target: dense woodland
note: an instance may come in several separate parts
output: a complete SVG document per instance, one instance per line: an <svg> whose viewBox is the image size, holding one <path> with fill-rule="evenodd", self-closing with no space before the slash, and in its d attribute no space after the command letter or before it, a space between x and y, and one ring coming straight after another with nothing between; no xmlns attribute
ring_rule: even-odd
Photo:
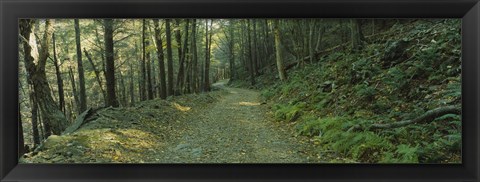
<svg viewBox="0 0 480 182"><path fill-rule="evenodd" d="M289 147L288 153L278 159L290 162L347 162L454 163L461 162L461 85L461 41L459 20L425 19L152 19L20 19L19 24L19 50L20 140L19 144L20 152L26 162L171 162L170 158L157 154L163 148L155 144L172 139L173 152L186 149L192 144L175 143L173 138L181 138L181 132L199 122L194 119L208 112L217 112L205 121L215 127L222 124L210 122L218 120L222 122L243 122L242 117L257 114L270 125L288 130L284 135L292 134L302 150ZM195 160L172 158L180 162L216 162L199 159L211 157L204 145L188 150ZM240 104L232 116L229 111L215 111L215 102L221 109L228 106L230 100ZM239 156L249 156L255 149L239 149ZM135 138L146 143L142 148L131 146ZM231 133L217 138L249 138ZM250 158L233 158L231 162L252 162ZM108 149L113 139L121 149ZM115 137L102 143L111 132ZM216 136L215 130L203 132ZM77 156L90 155L90 159L84 159ZM308 156L303 160L296 160L298 156ZM244 105L255 107L242 110ZM230 94L244 94L234 98Z"/></svg>

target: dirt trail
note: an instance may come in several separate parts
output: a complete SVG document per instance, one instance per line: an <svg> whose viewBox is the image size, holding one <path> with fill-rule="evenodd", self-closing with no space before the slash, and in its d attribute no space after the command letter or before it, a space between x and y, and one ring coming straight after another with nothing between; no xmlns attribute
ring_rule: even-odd
<svg viewBox="0 0 480 182"><path fill-rule="evenodd" d="M286 130L274 125L266 114L267 110L266 106L261 104L259 98L259 93L256 91L237 88L231 88L224 86L225 81L214 84L214 87L221 88L230 92L208 108L200 111L185 120L187 128L179 139L170 143L159 158L163 158L162 162L186 163L302 163L309 162L306 155L303 154L305 147L294 137L292 132Z"/></svg>
<svg viewBox="0 0 480 182"><path fill-rule="evenodd" d="M116 108L108 108L97 113L97 118L83 126L77 131L70 135L50 136L38 152L31 152L20 160L26 163L154 163L307 163L318 162L318 153L306 139L301 137L295 137L291 127L287 127L284 123L273 122L266 104L260 103L259 92L252 90L226 87L224 81L213 85L214 88L223 90L199 95L191 95L169 101L159 99L141 102L136 107Z"/></svg>

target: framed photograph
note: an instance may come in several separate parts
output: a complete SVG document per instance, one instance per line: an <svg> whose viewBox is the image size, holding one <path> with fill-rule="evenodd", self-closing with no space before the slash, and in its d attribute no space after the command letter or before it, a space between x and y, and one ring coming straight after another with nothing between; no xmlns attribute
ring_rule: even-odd
<svg viewBox="0 0 480 182"><path fill-rule="evenodd" d="M0 65L0 181L198 181L210 180L227 181L479 181L479 83L480 5L477 0L324 1L320 0L292 1L208 0L204 1L60 0L17 1L1 0Z"/></svg>

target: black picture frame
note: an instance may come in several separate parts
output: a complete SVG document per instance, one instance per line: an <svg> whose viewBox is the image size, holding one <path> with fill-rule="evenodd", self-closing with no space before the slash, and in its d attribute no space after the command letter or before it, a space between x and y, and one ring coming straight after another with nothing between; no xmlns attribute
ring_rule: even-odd
<svg viewBox="0 0 480 182"><path fill-rule="evenodd" d="M420 181L469 182L479 181L480 171L479 162L480 147L479 142L480 124L479 100L480 42L480 3L476 0L282 0L144 0L138 1L130 0L0 0L0 56L0 181L154 181L302 181ZM463 134L462 164L328 164L217 164L116 164L18 164L17 140L18 136L18 45L18 18L166 18L168 17L183 18L338 18L462 18L462 108Z"/></svg>

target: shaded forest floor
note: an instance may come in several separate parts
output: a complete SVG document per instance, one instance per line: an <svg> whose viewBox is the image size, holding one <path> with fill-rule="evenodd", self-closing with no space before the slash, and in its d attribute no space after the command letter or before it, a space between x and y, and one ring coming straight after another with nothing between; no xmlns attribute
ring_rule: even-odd
<svg viewBox="0 0 480 182"><path fill-rule="evenodd" d="M71 134L60 136L50 136L45 143L34 152L26 155L21 161L28 163L109 163L113 162L126 163L293 163L322 162L321 158L312 147L306 137L296 136L292 128L283 126L273 121L271 112L264 103L260 101L259 92L253 90L225 87L225 80L213 85L216 91L204 94L194 94L178 97L168 100L153 100L140 103L135 107L119 108L107 108L97 112L77 131Z"/></svg>

